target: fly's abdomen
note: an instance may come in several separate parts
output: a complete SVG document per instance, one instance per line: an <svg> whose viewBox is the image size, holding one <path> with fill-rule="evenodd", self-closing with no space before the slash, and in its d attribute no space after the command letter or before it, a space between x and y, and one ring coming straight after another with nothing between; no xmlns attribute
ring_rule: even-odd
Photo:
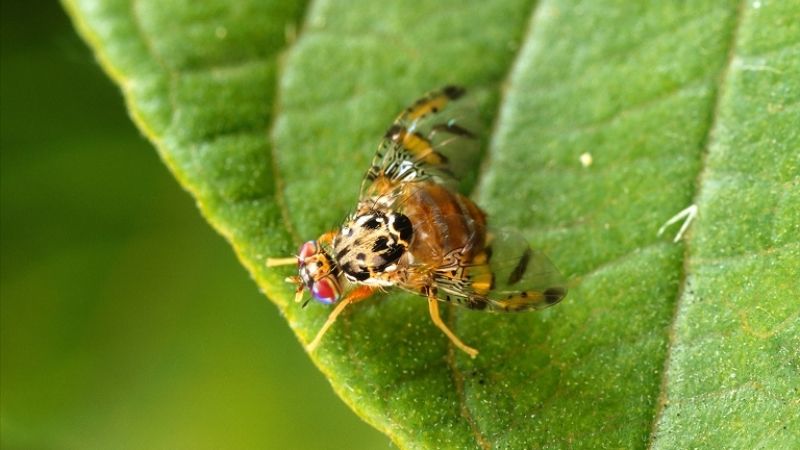
<svg viewBox="0 0 800 450"><path fill-rule="evenodd" d="M472 256L482 251L485 244L486 226L485 215L471 200L440 185L429 182L409 184L406 188L405 199L402 206L404 213L410 220L415 233L409 251L413 256L415 262L437 267L445 255L455 250L465 250L465 260L470 260Z"/></svg>

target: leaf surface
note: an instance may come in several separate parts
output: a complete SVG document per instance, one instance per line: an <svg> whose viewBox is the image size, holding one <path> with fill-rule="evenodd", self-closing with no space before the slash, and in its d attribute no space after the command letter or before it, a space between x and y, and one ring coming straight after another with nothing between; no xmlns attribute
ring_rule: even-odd
<svg viewBox="0 0 800 450"><path fill-rule="evenodd" d="M318 0L307 7L276 1L157 2L150 0L67 0L67 9L111 76L122 86L133 117L214 227L231 242L240 259L304 342L311 340L329 312L317 304L302 310L291 301L292 289L281 280L292 271L264 268L265 257L291 255L300 243L336 226L355 203L360 179L385 128L401 108L426 91L450 82L470 86L487 128L486 153L469 186L496 225L516 227L570 277L572 290L563 304L539 314L493 315L447 308L446 320L466 342L481 349L475 361L456 351L428 319L425 301L395 293L356 305L342 316L313 358L338 393L358 414L405 448L580 448L789 447L800 442L800 337L797 297L800 266L800 126L800 26L800 7L789 2L664 2L636 5L611 2L505 0L465 5L461 2L353 2ZM699 216L681 244L656 234L662 222L691 204L698 205Z"/></svg>

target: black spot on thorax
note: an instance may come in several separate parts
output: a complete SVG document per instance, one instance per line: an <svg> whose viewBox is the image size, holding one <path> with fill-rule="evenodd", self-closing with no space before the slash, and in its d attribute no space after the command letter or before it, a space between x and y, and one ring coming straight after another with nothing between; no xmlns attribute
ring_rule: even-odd
<svg viewBox="0 0 800 450"><path fill-rule="evenodd" d="M384 261L376 267L376 271L383 271L388 266L398 261L405 251L405 247L399 244L394 244L381 254L381 258Z"/></svg>
<svg viewBox="0 0 800 450"><path fill-rule="evenodd" d="M389 248L388 245L388 238L385 236L381 236L376 239L375 240L372 249L373 252L382 252Z"/></svg>
<svg viewBox="0 0 800 450"><path fill-rule="evenodd" d="M377 229L381 227L382 223L379 219L380 216L374 216L362 224L362 227L366 229L372 230Z"/></svg>
<svg viewBox="0 0 800 450"><path fill-rule="evenodd" d="M358 281L363 281L367 280L370 276L369 271L365 269L361 269L352 263L350 263L343 266L344 272L354 278Z"/></svg>
<svg viewBox="0 0 800 450"><path fill-rule="evenodd" d="M394 231L398 233L400 240L407 242L409 242L413 234L413 229L412 224L409 218L402 214L394 214L394 219L392 223Z"/></svg>

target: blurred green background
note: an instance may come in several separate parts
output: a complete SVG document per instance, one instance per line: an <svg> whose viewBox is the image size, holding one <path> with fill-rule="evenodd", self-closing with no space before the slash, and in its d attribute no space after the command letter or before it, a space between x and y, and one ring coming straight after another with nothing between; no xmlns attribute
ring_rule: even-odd
<svg viewBox="0 0 800 450"><path fill-rule="evenodd" d="M202 220L189 195L181 191L151 147L136 131L126 114L120 93L106 78L56 2L2 2L2 61L0 68L1 195L0 200L2 257L0 261L1 341L0 432L3 448L247 448L350 449L391 447L388 439L359 420L333 393L324 377L314 368L274 306L260 294L226 243Z"/></svg>

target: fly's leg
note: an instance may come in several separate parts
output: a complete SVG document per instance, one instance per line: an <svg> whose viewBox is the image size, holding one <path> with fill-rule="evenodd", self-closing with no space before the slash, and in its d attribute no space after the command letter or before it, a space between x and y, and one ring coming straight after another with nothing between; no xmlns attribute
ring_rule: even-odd
<svg viewBox="0 0 800 450"><path fill-rule="evenodd" d="M461 341L447 326L442 320L439 311L439 301L434 297L429 296L428 299L430 316L433 322L451 341L456 347L468 354L471 358L475 358L478 354L478 350L468 346Z"/></svg>
<svg viewBox="0 0 800 450"><path fill-rule="evenodd" d="M308 352L313 352L318 346L324 335L333 324L344 309L349 305L358 302L367 298L373 293L375 289L369 286L359 286L351 292L337 304L333 311L331 312L326 321L313 340L305 347Z"/></svg>
<svg viewBox="0 0 800 450"><path fill-rule="evenodd" d="M266 267L274 267L288 265L292 265L297 264L297 257L286 257L284 258L267 258L265 262Z"/></svg>

